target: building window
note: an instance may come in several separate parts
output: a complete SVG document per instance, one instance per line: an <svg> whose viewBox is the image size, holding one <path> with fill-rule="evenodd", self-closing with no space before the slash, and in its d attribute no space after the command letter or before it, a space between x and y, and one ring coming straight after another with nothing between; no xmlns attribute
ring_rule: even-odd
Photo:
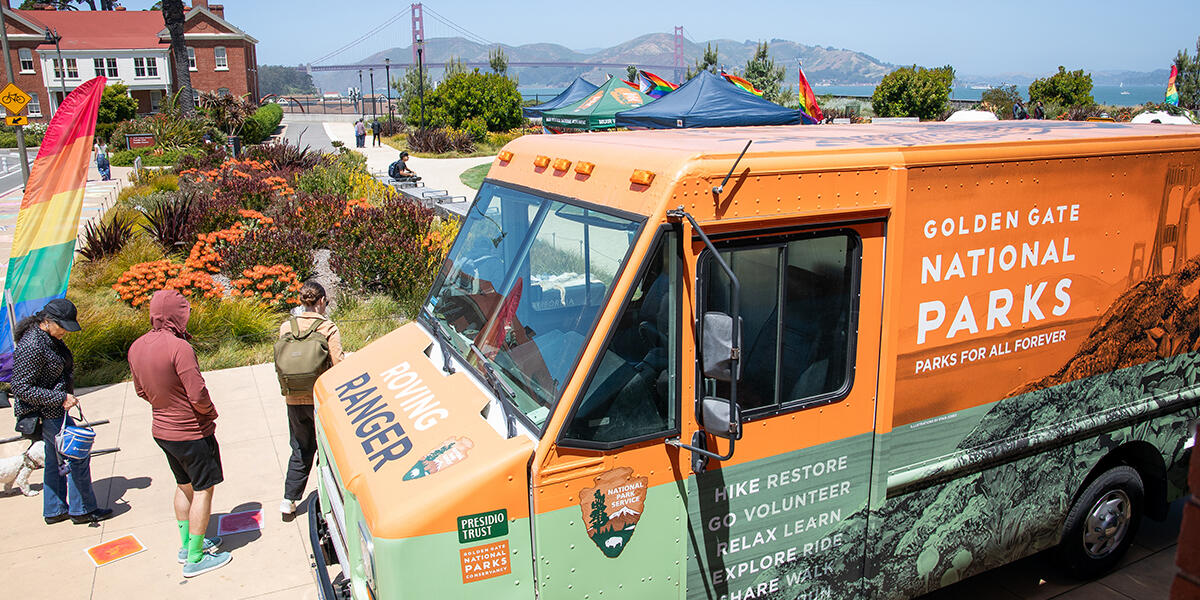
<svg viewBox="0 0 1200 600"><path fill-rule="evenodd" d="M159 112L163 93L159 90L150 90L150 112L155 113Z"/></svg>
<svg viewBox="0 0 1200 600"><path fill-rule="evenodd" d="M95 73L98 76L105 76L111 78L117 78L118 76L117 62L115 58L93 58Z"/></svg>
<svg viewBox="0 0 1200 600"><path fill-rule="evenodd" d="M226 49L227 48L218 46L214 48L215 60L215 70L228 70L228 65Z"/></svg>
<svg viewBox="0 0 1200 600"><path fill-rule="evenodd" d="M30 73L34 72L35 67L31 49L27 48L20 48L18 51L21 73Z"/></svg>
<svg viewBox="0 0 1200 600"><path fill-rule="evenodd" d="M188 63L190 71L197 71L195 47L187 47Z"/></svg>
<svg viewBox="0 0 1200 600"><path fill-rule="evenodd" d="M134 57L135 77L158 77L158 69L155 57Z"/></svg>
<svg viewBox="0 0 1200 600"><path fill-rule="evenodd" d="M230 95L230 91L229 88L225 88L223 87L218 89L218 95L222 96L226 96Z"/></svg>
<svg viewBox="0 0 1200 600"><path fill-rule="evenodd" d="M33 117L38 117L42 116L39 97L37 93L30 93L30 101L27 106L28 108L28 116Z"/></svg>
<svg viewBox="0 0 1200 600"><path fill-rule="evenodd" d="M77 60L73 58L64 59L66 70L66 78L71 79L78 79L79 75L78 71ZM53 66L56 79L63 79L62 67L58 59L53 59Z"/></svg>

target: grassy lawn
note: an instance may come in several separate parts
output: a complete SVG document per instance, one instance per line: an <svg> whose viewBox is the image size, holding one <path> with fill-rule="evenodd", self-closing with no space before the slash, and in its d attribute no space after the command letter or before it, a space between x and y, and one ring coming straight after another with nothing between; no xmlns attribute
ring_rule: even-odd
<svg viewBox="0 0 1200 600"><path fill-rule="evenodd" d="M486 163L469 168L460 174L460 181L465 185L473 189L479 189L492 164L493 163Z"/></svg>

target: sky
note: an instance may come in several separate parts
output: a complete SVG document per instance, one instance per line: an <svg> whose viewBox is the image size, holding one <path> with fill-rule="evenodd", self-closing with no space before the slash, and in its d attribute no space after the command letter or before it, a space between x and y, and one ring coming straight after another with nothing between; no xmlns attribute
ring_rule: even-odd
<svg viewBox="0 0 1200 600"><path fill-rule="evenodd" d="M755 40L786 39L806 44L862 51L888 64L953 65L959 74L1050 73L1060 65L1092 71L1121 70L1146 71L1168 67L1179 49L1195 52L1200 29L1200 1L1158 3L1149 11L1128 0L1010 2L842 0L838 2L703 0L607 0L593 4L516 0L436 0L425 3L426 38L462 35L433 16L433 12L482 40L513 45L550 41L576 50L609 47L649 32L672 32L675 25L682 25L688 38L699 43L711 39ZM257 38L259 64L298 64L313 61L349 43L398 13L405 13L395 23L328 62L351 63L386 48L407 46L411 39L408 1L356 0L337 2L311 0L223 0L227 19ZM122 4L132 10L148 8L155 0L122 0Z"/></svg>

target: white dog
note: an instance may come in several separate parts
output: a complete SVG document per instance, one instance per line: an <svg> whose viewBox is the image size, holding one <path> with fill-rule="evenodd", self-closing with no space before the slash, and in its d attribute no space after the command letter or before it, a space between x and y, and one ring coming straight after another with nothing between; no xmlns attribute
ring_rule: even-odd
<svg viewBox="0 0 1200 600"><path fill-rule="evenodd" d="M44 467L45 459L45 450L43 441L37 441L28 448L23 454L0 459L0 484L4 484L4 493L11 492L12 488L16 487L26 496L36 496L39 492L30 489L28 481L33 470Z"/></svg>

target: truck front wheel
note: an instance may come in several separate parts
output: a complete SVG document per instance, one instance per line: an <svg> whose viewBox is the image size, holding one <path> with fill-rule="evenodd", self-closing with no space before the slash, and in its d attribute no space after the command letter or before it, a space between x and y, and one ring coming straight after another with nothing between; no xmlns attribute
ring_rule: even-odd
<svg viewBox="0 0 1200 600"><path fill-rule="evenodd" d="M1144 486L1141 478L1136 470L1128 466L1119 466L1106 471L1092 481L1075 502L1067 516L1063 538L1057 549L1058 559L1067 572L1082 579L1090 579L1111 569L1120 559L1131 544L1139 525L1144 507Z"/></svg>

